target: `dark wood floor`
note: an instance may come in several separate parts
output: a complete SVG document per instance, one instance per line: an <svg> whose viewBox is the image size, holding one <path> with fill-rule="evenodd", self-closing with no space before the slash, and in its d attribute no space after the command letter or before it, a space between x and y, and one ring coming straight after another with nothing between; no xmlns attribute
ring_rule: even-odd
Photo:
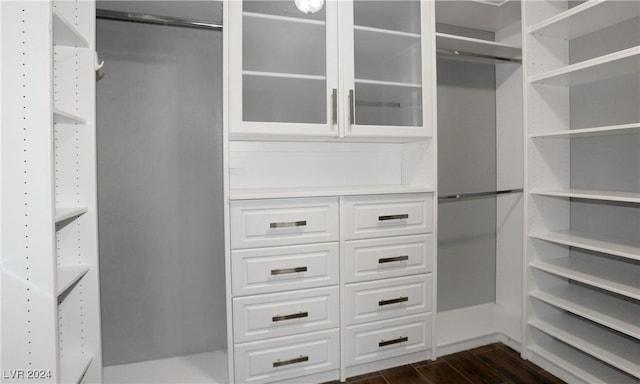
<svg viewBox="0 0 640 384"><path fill-rule="evenodd" d="M559 384L564 382L531 362L522 359L517 352L503 344L498 343L442 357L434 361L426 361L354 377L347 380L348 384L521 384Z"/></svg>

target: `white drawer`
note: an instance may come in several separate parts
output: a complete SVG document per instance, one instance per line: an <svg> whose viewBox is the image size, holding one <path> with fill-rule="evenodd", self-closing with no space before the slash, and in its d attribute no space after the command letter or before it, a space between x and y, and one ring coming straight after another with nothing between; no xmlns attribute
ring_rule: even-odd
<svg viewBox="0 0 640 384"><path fill-rule="evenodd" d="M234 351L235 371L235 382L240 383L262 383L271 382L338 369L340 360L339 337L338 329L331 330L248 343L235 345Z"/></svg>
<svg viewBox="0 0 640 384"><path fill-rule="evenodd" d="M231 251L232 267L232 286L234 296L257 294L316 287L337 284L339 280L339 243L323 243L319 244L240 250Z"/></svg>
<svg viewBox="0 0 640 384"><path fill-rule="evenodd" d="M419 235L365 240L349 241L345 243L345 282L356 282L426 273L432 272L432 261L433 247L432 234L427 235Z"/></svg>
<svg viewBox="0 0 640 384"><path fill-rule="evenodd" d="M345 232L347 240L392 236L420 234L432 232L432 216L433 194L403 194L401 195L359 196L344 198L346 211L345 215L346 225Z"/></svg>
<svg viewBox="0 0 640 384"><path fill-rule="evenodd" d="M432 303L432 274L424 274L409 277L397 278L370 282L349 284L345 288L345 321L347 325L386 319L431 311Z"/></svg>
<svg viewBox="0 0 640 384"><path fill-rule="evenodd" d="M346 328L346 345L344 349L346 356L346 365L350 366L362 364L411 353L427 350L431 348L431 313L427 313L390 320L349 327Z"/></svg>
<svg viewBox="0 0 640 384"><path fill-rule="evenodd" d="M231 249L300 244L338 241L339 235L338 198L317 198L305 199L267 200L237 201L232 202L230 215L231 227Z"/></svg>
<svg viewBox="0 0 640 384"><path fill-rule="evenodd" d="M235 343L278 337L339 327L339 286L305 290L298 290L291 292L252 296L233 299L234 339Z"/></svg>

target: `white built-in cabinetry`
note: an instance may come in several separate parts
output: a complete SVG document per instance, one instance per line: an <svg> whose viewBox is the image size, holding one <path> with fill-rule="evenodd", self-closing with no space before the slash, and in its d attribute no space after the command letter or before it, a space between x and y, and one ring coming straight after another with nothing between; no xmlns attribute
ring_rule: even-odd
<svg viewBox="0 0 640 384"><path fill-rule="evenodd" d="M328 1L319 12L305 15L296 9L293 1L241 1L228 3L228 141L227 146L229 202L229 281L230 374L236 382L307 381L318 383L434 357L433 310L435 295L435 224L434 49L435 40L432 4L413 1Z"/></svg>
<svg viewBox="0 0 640 384"><path fill-rule="evenodd" d="M382 137L392 141L403 141L429 137L431 133L432 96L430 91L432 82L430 73L432 41L429 5L413 1L391 2L344 1L338 2L328 1L319 12L306 15L297 10L292 2L243 1L229 3L230 64L230 134L232 138L292 136L305 137Z"/></svg>
<svg viewBox="0 0 640 384"><path fill-rule="evenodd" d="M632 1L603 1L595 0L576 4L572 2L536 1L524 3L525 27L525 93L527 183L526 258L526 353L530 359L569 382L637 383L640 377L640 268L640 163L639 150L640 38L638 32L639 3Z"/></svg>
<svg viewBox="0 0 640 384"><path fill-rule="evenodd" d="M22 376L10 377L19 381L59 382L63 383L100 382L102 370L100 336L95 158L95 6L93 1L55 1L39 2L3 2L2 37L3 62L2 169L2 221L2 324L3 344L2 365L6 372L22 372Z"/></svg>
<svg viewBox="0 0 640 384"><path fill-rule="evenodd" d="M452 1L434 1L436 30L438 106L438 193L441 198L438 213L438 228L440 243L438 269L437 351L439 356L499 340L519 351L521 343L522 269L523 170L522 64L521 1ZM493 242L489 247L481 241Z"/></svg>

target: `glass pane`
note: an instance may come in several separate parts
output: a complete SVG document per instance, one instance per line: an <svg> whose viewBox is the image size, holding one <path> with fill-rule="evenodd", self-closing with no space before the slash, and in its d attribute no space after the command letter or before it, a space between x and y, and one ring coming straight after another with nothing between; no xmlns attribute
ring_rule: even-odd
<svg viewBox="0 0 640 384"><path fill-rule="evenodd" d="M299 11L292 1L243 1L243 121L302 123L326 124L327 97L326 82L327 69L326 58L326 14L325 7L316 13L307 15Z"/></svg>
<svg viewBox="0 0 640 384"><path fill-rule="evenodd" d="M356 83L355 88L355 112L356 124L367 125L412 126L422 126L422 92L421 88L371 84Z"/></svg>
<svg viewBox="0 0 640 384"><path fill-rule="evenodd" d="M356 26L361 26L391 30L411 33L420 34L420 2L416 0L412 1L388 1L366 0L355 0L354 5L354 21Z"/></svg>
<svg viewBox="0 0 640 384"><path fill-rule="evenodd" d="M322 80L297 79L276 77L245 75L243 79L243 93L244 97L243 108L244 121L269 122L312 123L320 124L326 122L326 82Z"/></svg>
<svg viewBox="0 0 640 384"><path fill-rule="evenodd" d="M421 39L417 37L412 37L374 32L365 30L355 30L354 40L355 44L355 79L362 79L405 83L420 84L422 79L421 74Z"/></svg>
<svg viewBox="0 0 640 384"><path fill-rule="evenodd" d="M245 16L243 22L243 70L273 72L288 74L325 76L326 72L326 37L324 25L291 22L257 17L249 17Z"/></svg>
<svg viewBox="0 0 640 384"><path fill-rule="evenodd" d="M420 19L420 3L416 1L388 1L354 0L354 62L356 114L355 123L359 125L414 126L423 126L422 109L422 77Z"/></svg>

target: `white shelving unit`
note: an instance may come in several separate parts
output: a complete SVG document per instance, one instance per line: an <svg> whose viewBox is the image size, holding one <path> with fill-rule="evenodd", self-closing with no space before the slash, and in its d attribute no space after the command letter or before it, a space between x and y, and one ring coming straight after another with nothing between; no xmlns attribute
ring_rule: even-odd
<svg viewBox="0 0 640 384"><path fill-rule="evenodd" d="M576 138L604 136L621 135L630 135L640 133L640 123L632 123L630 124L625 124L609 126L596 127L561 131L546 133L533 133L528 137L533 138L566 138L564 139Z"/></svg>
<svg viewBox="0 0 640 384"><path fill-rule="evenodd" d="M86 120L81 117L76 115L72 113L67 112L54 107L54 123L61 124L85 124Z"/></svg>
<svg viewBox="0 0 640 384"><path fill-rule="evenodd" d="M87 212L88 208L81 206L79 207L56 207L55 222L56 224L74 217L78 217L83 214Z"/></svg>
<svg viewBox="0 0 640 384"><path fill-rule="evenodd" d="M85 48L90 45L84 35L70 22L65 17L62 12L61 12L55 8L52 10L53 40L53 46L60 46L81 47Z"/></svg>
<svg viewBox="0 0 640 384"><path fill-rule="evenodd" d="M640 201L640 193L629 192L611 191L587 190L579 189L557 190L534 189L529 192L533 195L537 195L555 197L576 198L609 201L613 201L639 203Z"/></svg>
<svg viewBox="0 0 640 384"><path fill-rule="evenodd" d="M20 52L10 59L3 55L3 94L11 94L15 100L3 102L2 126L3 202L3 221L14 223L11 233L2 225L3 252L2 256L3 274L2 321L3 348L9 348L12 354L2 354L2 368L21 369L38 369L45 373L40 382L59 383L100 382L102 369L100 340L99 295L95 187L95 74L93 69L95 45L95 3L91 1L54 0L36 2L22 1L2 3L2 52ZM9 177L8 169L17 174Z"/></svg>
<svg viewBox="0 0 640 384"><path fill-rule="evenodd" d="M530 296L559 308L637 339L640 339L640 326L638 323L637 308L631 303L615 296L604 294L597 291L574 285L575 286L562 286L541 291L534 291L530 293Z"/></svg>
<svg viewBox="0 0 640 384"><path fill-rule="evenodd" d="M627 74L636 73L640 64L640 46L637 46L613 53L577 63L528 77L531 84L539 84L559 86L573 86L597 81Z"/></svg>
<svg viewBox="0 0 640 384"><path fill-rule="evenodd" d="M568 316L563 316L562 318L545 321L540 319L528 321L530 325L549 335L597 358L633 376L640 377L640 367L637 362L640 355L640 345L636 342L610 332L583 320Z"/></svg>
<svg viewBox="0 0 640 384"><path fill-rule="evenodd" d="M640 244L624 244L612 239L595 235L569 230L567 231L554 231L543 233L531 233L530 237L555 243L583 249L609 254L634 260L640 260Z"/></svg>
<svg viewBox="0 0 640 384"><path fill-rule="evenodd" d="M575 5L570 2L540 1L523 3L526 25L525 51L526 181L526 326L526 357L566 381L637 383L640 376L640 303L640 231L636 211L640 211L640 189L627 181L620 169L640 171L640 162L634 154L640 144L640 116L637 111L640 64L640 36L630 33L640 14L640 4L636 2L592 0ZM591 159L607 159L610 163L602 167ZM606 106L606 100L615 101L615 107ZM584 217L590 217L591 223L584 223ZM629 143L624 149L620 142Z"/></svg>
<svg viewBox="0 0 640 384"><path fill-rule="evenodd" d="M449 50L491 56L508 59L515 59L521 57L521 48L501 43L455 35L442 33L436 33L436 42L437 48Z"/></svg>
<svg viewBox="0 0 640 384"><path fill-rule="evenodd" d="M566 10L543 20L527 28L529 33L569 40L589 34L638 16L640 15L639 8L633 1L627 2L618 2L606 0L591 0Z"/></svg>
<svg viewBox="0 0 640 384"><path fill-rule="evenodd" d="M62 294L68 289L82 278L89 270L89 266L85 265L80 265L76 266L64 266L58 267L57 272L57 293L58 297Z"/></svg>
<svg viewBox="0 0 640 384"><path fill-rule="evenodd" d="M547 340L546 342L530 347L529 352L545 360L545 365L552 363L560 367L571 376L562 375L566 377L574 377L582 381L589 383L601 383L605 384L609 383L632 384L638 383L636 379L629 376L610 369L608 365L603 363L598 359L594 358L589 355L577 350L562 343L551 340Z"/></svg>
<svg viewBox="0 0 640 384"><path fill-rule="evenodd" d="M567 257L543 261L531 262L529 267L572 280L598 288L620 295L635 299L640 299L640 289L637 284L638 271L638 267L630 269L625 263L611 261L608 263L596 263L583 260L577 260Z"/></svg>

